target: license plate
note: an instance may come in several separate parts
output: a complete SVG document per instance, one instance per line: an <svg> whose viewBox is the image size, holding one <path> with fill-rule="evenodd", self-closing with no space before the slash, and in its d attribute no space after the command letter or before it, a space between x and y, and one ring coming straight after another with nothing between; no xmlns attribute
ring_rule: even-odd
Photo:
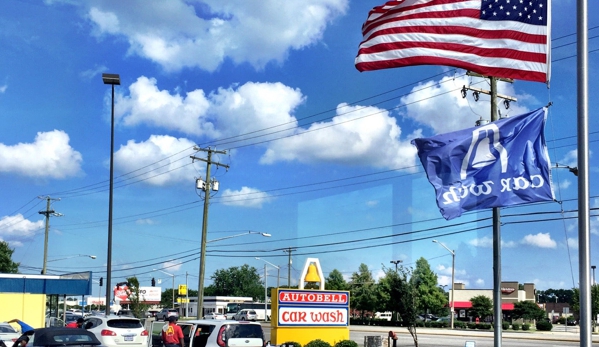
<svg viewBox="0 0 599 347"><path fill-rule="evenodd" d="M123 338L124 336L124 341L133 341L134 339L134 335L124 335Z"/></svg>

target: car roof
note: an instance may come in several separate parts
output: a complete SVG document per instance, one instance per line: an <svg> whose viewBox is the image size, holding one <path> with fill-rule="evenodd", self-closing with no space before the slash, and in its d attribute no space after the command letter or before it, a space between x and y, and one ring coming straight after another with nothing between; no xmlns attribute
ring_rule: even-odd
<svg viewBox="0 0 599 347"><path fill-rule="evenodd" d="M62 327L52 327L50 328L43 328L35 329L34 332L33 346L57 346L80 345L101 345L101 343L93 333L83 329L77 329ZM81 338L70 341L68 339L64 339L65 336L78 336L82 337L85 336L85 341L81 341Z"/></svg>
<svg viewBox="0 0 599 347"><path fill-rule="evenodd" d="M122 316L112 314L108 316L90 316L85 318L87 319L92 318L106 320L117 320L115 319L122 320L138 320L139 322L139 319L131 316Z"/></svg>

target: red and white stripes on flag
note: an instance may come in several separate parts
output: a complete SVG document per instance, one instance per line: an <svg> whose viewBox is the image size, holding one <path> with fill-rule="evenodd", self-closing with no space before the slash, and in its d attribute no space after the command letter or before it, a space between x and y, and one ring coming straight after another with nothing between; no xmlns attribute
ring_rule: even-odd
<svg viewBox="0 0 599 347"><path fill-rule="evenodd" d="M550 0L398 0L388 2L384 5L373 8L362 28L363 38L354 64L359 71L366 71L416 65L446 65L465 69L487 76L543 82L549 82L550 72Z"/></svg>

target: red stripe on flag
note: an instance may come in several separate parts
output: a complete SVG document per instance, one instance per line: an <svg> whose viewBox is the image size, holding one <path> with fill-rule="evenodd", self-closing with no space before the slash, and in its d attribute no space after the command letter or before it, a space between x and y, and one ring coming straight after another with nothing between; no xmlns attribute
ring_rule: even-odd
<svg viewBox="0 0 599 347"><path fill-rule="evenodd" d="M459 60L436 57L422 56L413 57L380 61L370 62L363 62L356 64L356 68L360 71L369 71L392 68L421 65L439 65L452 66L468 70L475 71L485 76L494 76L539 82L545 82L546 74L544 73L507 68L482 66L464 62Z"/></svg>

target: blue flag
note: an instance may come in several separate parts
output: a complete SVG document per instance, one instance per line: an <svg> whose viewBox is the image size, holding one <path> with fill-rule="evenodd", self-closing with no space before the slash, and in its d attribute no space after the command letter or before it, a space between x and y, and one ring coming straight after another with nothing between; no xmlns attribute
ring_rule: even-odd
<svg viewBox="0 0 599 347"><path fill-rule="evenodd" d="M546 109L542 108L523 115L499 120L485 125L427 138L421 138L411 141L417 147L419 157L428 177L436 192L437 204L444 218L448 220L461 216L462 212L488 208L510 206L519 204L554 200L554 196L551 181L550 163L544 136L544 127L546 116Z"/></svg>

